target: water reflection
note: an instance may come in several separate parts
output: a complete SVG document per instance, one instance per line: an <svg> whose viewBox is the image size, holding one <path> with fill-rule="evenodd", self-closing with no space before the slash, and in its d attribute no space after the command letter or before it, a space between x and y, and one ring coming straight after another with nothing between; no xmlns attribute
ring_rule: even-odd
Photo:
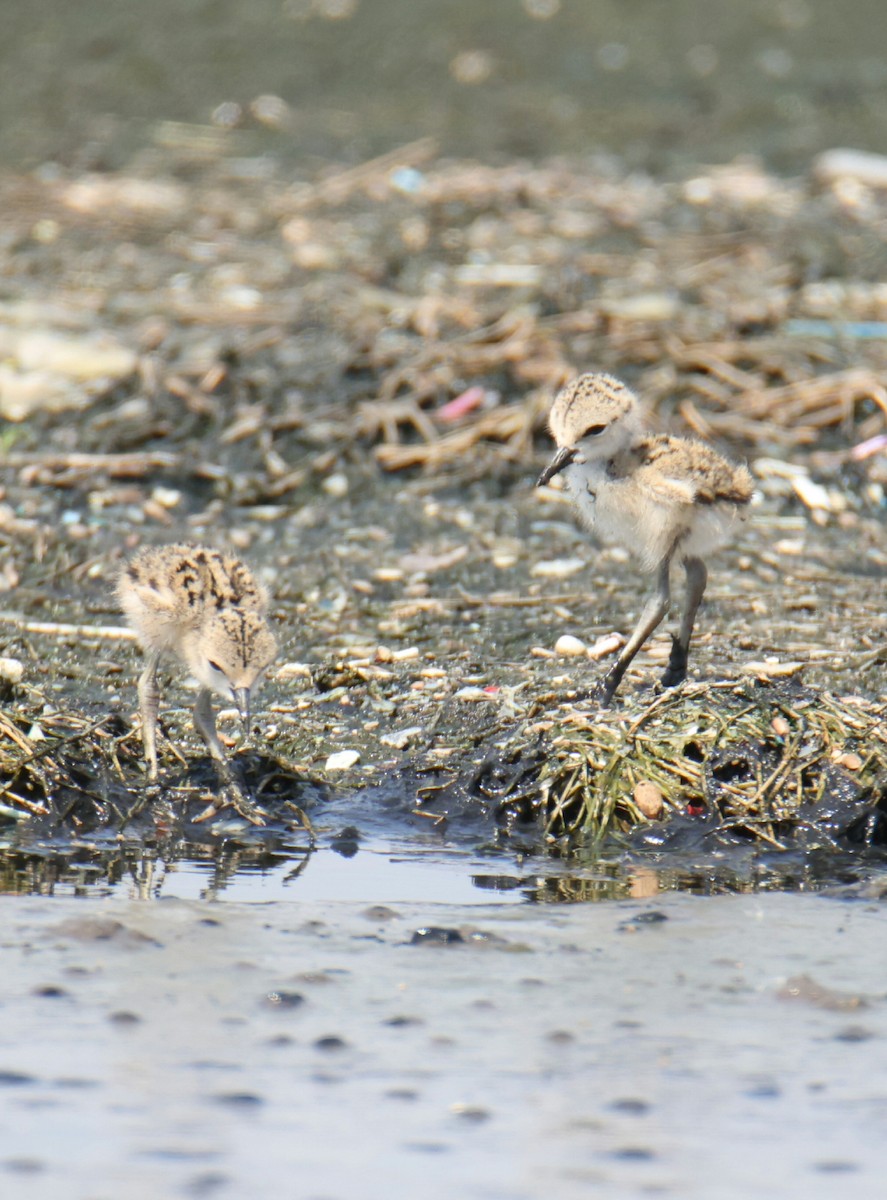
<svg viewBox="0 0 887 1200"><path fill-rule="evenodd" d="M514 853L423 842L348 841L346 854L335 837L331 843L288 847L196 846L165 856L153 848L106 846L41 846L0 850L0 893L43 896L118 897L144 901L175 898L241 901L297 900L303 902L517 904L564 905L627 900L651 900L666 893L679 892L702 896L780 891L855 893L876 892L887 878L887 865L882 854L873 852L859 856L822 851L787 854L721 856L719 862L678 856L626 856L523 859L516 871ZM491 859L498 861L499 870L490 870Z"/></svg>

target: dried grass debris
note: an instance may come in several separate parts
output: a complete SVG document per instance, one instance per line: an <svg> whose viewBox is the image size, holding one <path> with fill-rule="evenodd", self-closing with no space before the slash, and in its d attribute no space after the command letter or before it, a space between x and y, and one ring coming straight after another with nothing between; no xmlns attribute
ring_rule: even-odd
<svg viewBox="0 0 887 1200"><path fill-rule="evenodd" d="M638 711L595 714L578 705L561 708L546 734L547 757L538 779L538 800L549 836L599 840L611 833L624 832L646 820L640 799L642 788L659 788L667 814L703 815L719 833L728 830L776 848L786 848L802 829L810 840L829 846L845 835L887 841L887 704L784 686L762 687L726 681L721 684L697 684L666 692Z"/></svg>

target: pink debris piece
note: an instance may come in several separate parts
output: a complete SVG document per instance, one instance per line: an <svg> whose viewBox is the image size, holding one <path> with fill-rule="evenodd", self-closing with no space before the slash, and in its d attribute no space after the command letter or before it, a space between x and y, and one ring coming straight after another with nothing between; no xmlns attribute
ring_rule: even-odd
<svg viewBox="0 0 887 1200"><path fill-rule="evenodd" d="M887 434L879 434L853 447L850 452L850 456L853 461L862 461L872 456L881 450L887 450Z"/></svg>
<svg viewBox="0 0 887 1200"><path fill-rule="evenodd" d="M437 411L436 416L438 420L444 423L452 423L462 418L472 412L483 404L487 394L486 389L478 385L469 388L458 396L445 404Z"/></svg>

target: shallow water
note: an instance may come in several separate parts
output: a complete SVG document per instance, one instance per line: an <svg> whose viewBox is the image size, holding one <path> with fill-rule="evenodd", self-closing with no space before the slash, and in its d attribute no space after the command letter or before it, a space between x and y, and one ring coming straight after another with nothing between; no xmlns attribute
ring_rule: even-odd
<svg viewBox="0 0 887 1200"><path fill-rule="evenodd" d="M847 1186L857 1198L883 1195L887 1010L882 956L871 952L885 938L884 906L797 895L696 898L672 895L645 902L542 908L511 903L398 903L397 871L391 871L386 905L304 897L261 903L170 898L159 902L10 899L4 910L4 996L0 1048L3 1192L21 1199L177 1196L401 1197L417 1195L516 1200L540 1197L669 1195L730 1200L755 1194L830 1197ZM461 931L461 943L411 944L415 930L430 926Z"/></svg>
<svg viewBox="0 0 887 1200"><path fill-rule="evenodd" d="M159 859L155 869L143 880L122 880L109 890L115 898L216 899L238 902L348 903L361 904L401 902L423 903L488 904L491 896L481 881L490 878L491 863L482 857L453 850L423 850L414 845L380 843L363 848L353 857L345 857L326 846L320 846L296 872L291 858L267 868L242 868L219 883L214 866L187 860L165 865ZM518 890L503 889L497 903L519 902L525 898ZM70 889L62 886L61 895Z"/></svg>

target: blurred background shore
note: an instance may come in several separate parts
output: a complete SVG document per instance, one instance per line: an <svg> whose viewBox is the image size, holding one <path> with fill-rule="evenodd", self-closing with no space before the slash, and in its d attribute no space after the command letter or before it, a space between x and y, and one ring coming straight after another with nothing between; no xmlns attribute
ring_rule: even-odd
<svg viewBox="0 0 887 1200"><path fill-rule="evenodd" d="M311 167L324 160L358 161L420 137L434 136L443 154L491 159L612 151L630 164L661 172L695 161L722 162L752 152L779 171L798 171L819 151L835 145L882 150L887 102L887 26L879 0L793 0L713 5L702 0L450 0L238 0L152 0L150 7L114 0L41 0L37 4L8 6L0 47L0 167L33 167L49 161L80 170L119 169L150 148L164 150L179 124L227 131L240 153L272 155L285 163Z"/></svg>

